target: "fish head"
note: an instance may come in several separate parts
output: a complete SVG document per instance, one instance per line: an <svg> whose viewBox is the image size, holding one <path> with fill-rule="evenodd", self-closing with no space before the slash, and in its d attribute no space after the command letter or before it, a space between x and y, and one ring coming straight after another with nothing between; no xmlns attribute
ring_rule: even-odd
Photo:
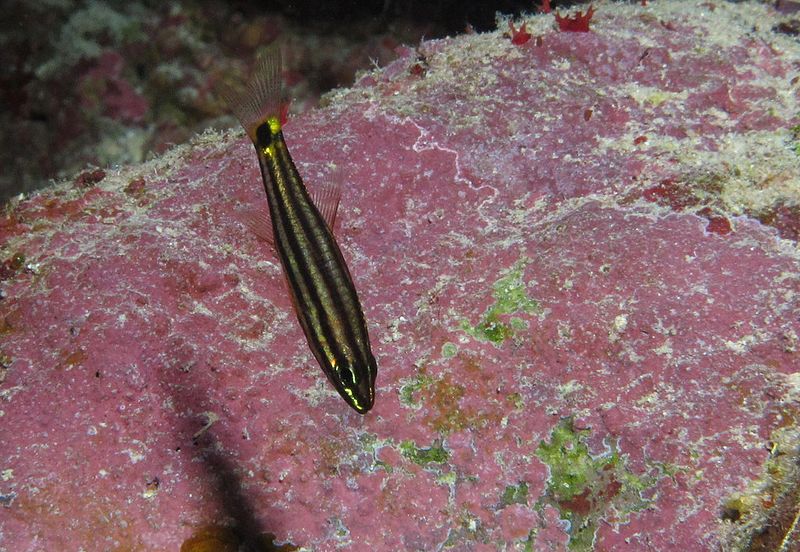
<svg viewBox="0 0 800 552"><path fill-rule="evenodd" d="M335 367L336 375L330 379L337 391L352 408L361 414L368 412L374 404L374 385L377 368L374 358L370 358L363 362L345 362Z"/></svg>

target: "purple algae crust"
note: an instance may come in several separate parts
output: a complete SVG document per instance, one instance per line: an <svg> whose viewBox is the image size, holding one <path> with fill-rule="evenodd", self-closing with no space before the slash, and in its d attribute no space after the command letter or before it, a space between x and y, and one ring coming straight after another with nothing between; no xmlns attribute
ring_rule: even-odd
<svg viewBox="0 0 800 552"><path fill-rule="evenodd" d="M308 185L336 178L344 187L336 231L363 303L379 367L376 406L364 417L351 410L330 386L309 351L269 246L248 231L241 212L267 206L252 146L241 132L207 132L147 163L63 183L5 206L0 226L0 550L173 550L234 549L242 543L278 550L650 550L745 549L752 544L800 543L797 535L761 531L765 527L788 527L796 507L799 400L800 269L797 236L800 194L797 140L800 45L774 28L788 16L763 3L663 1L642 5L598 3L588 33L560 33L546 13L525 19L534 40L516 46L500 31L425 42L325 99L326 107L289 120L284 136Z"/></svg>

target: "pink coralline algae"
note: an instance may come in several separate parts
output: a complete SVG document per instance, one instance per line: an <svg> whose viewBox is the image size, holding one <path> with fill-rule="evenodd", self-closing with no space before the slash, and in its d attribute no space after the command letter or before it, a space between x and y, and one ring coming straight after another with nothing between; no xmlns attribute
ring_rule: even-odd
<svg viewBox="0 0 800 552"><path fill-rule="evenodd" d="M606 3L590 34L558 33L549 14L529 17L526 29L543 39L540 47L517 47L499 32L427 42L328 98L327 107L289 120L284 130L292 155L309 186L335 178L344 185L336 232L363 304L379 367L374 410L362 418L342 402L317 366L297 324L279 266L265 243L243 224L242 211L267 208L251 144L241 133L207 133L143 165L111 170L89 186L73 179L7 206L0 220L0 550L206 550L210 549L417 550L696 550L797 547L797 535L779 531L794 519L800 420L800 268L798 262L798 43L772 30L783 15L759 3L664 2L639 5Z"/></svg>

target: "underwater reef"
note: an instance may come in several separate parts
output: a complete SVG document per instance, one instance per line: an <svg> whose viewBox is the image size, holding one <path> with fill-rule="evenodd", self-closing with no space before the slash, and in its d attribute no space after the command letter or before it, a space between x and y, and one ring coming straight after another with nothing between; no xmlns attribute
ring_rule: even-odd
<svg viewBox="0 0 800 552"><path fill-rule="evenodd" d="M289 118L283 134L307 185L338 181L343 189L335 232L358 290L378 365L375 406L364 416L353 411L328 383L306 344L271 247L253 232L242 213L267 207L255 154L242 131L206 132L148 162L115 169L88 169L39 193L11 200L0 217L0 549L15 550L498 550L791 550L797 547L800 418L800 46L790 31L797 14L789 4L666 1L604 3L498 22L498 31L430 41L398 50L400 58L326 97L324 107Z"/></svg>
<svg viewBox="0 0 800 552"><path fill-rule="evenodd" d="M0 78L0 124L4 130L0 135L0 201L47 186L51 179L62 180L88 165L103 167L139 163L186 141L206 128L236 125L215 91L219 83L245 75L265 44L278 40L286 46L285 82L292 99L292 113L301 113L316 105L321 95L334 87L352 83L356 71L374 63L385 64L395 58L394 49L402 42L417 43L422 36L445 36L436 22L358 17L341 18L338 25L318 12L312 17L288 17L254 4L216 0L168 2L149 0L121 3L90 0L35 2L13 0L4 7L4 18L0 25L0 64L5 68ZM286 12L298 3L282 6Z"/></svg>

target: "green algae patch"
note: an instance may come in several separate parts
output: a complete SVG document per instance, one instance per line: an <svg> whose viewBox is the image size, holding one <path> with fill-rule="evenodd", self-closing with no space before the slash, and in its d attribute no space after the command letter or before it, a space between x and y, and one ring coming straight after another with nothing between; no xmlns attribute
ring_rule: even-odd
<svg viewBox="0 0 800 552"><path fill-rule="evenodd" d="M455 549L459 550L466 549L474 549L476 544L490 545L491 541L489 534L480 517L476 515L467 507L462 507L461 511L457 513L456 525L452 527L447 538L440 548L446 550Z"/></svg>
<svg viewBox="0 0 800 552"><path fill-rule="evenodd" d="M791 140L790 145L792 149L796 155L800 156L800 125L796 125L790 128Z"/></svg>
<svg viewBox="0 0 800 552"><path fill-rule="evenodd" d="M599 456L592 456L586 443L589 430L575 428L571 417L560 421L551 434L549 442L541 441L535 453L549 468L550 473L545 496L540 502L549 503L559 509L562 519L569 522L569 550L582 552L592 550L596 531L601 520L611 523L621 523L632 512L642 510L650 502L641 497L641 493L655 484L655 478L638 476L628 471L615 441L609 444L609 451Z"/></svg>
<svg viewBox="0 0 800 552"><path fill-rule="evenodd" d="M443 464L448 460L449 454L444 448L440 442L434 442L430 447L424 448L420 448L412 441L404 441L400 443L400 452L402 456L415 463L424 466L430 464Z"/></svg>
<svg viewBox="0 0 800 552"><path fill-rule="evenodd" d="M452 488L456 484L457 480L457 473L454 471L448 471L437 476L436 483L440 485Z"/></svg>
<svg viewBox="0 0 800 552"><path fill-rule="evenodd" d="M382 448L392 444L386 439L380 439L377 434L366 432L358 435L358 441L361 446L363 451L371 458L372 465L367 471L373 471L381 469L389 474L393 473L394 469L392 465L379 459L379 453Z"/></svg>
<svg viewBox="0 0 800 552"><path fill-rule="evenodd" d="M457 346L450 342L448 342L442 345L441 352L442 358L452 358L457 354L458 350Z"/></svg>
<svg viewBox="0 0 800 552"><path fill-rule="evenodd" d="M498 401L496 389L486 377L486 370L478 356L460 352L454 357L455 362L448 362L449 367L457 372L434 376L428 375L423 367L417 375L403 380L399 394L401 404L413 410L420 411L418 420L443 436L458 431L469 429L479 429L492 424L498 424L514 403ZM461 400L469 393L471 397L480 396L488 399L485 403L464 405Z"/></svg>
<svg viewBox="0 0 800 552"><path fill-rule="evenodd" d="M399 396L401 404L414 409L419 409L421 405L418 392L423 389L428 387L433 383L433 379L421 370L418 374L411 378L405 379L399 390Z"/></svg>
<svg viewBox="0 0 800 552"><path fill-rule="evenodd" d="M525 260L520 260L511 268L506 271L493 285L492 295L495 301L483 314L479 322L473 326L469 321L463 320L460 325L461 329L471 336L481 341L488 341L499 345L519 332L527 328L527 322L518 316L522 314L539 314L543 312L539 302L528 296L527 285L522 278L525 264Z"/></svg>
<svg viewBox="0 0 800 552"><path fill-rule="evenodd" d="M438 432L445 434L468 427L476 423L474 412L459 408L459 402L465 394L465 387L456 382L451 374L447 374L437 379L421 373L415 377L408 380L400 387L400 402L407 407L417 410L421 409L423 404L427 407L427 413L424 418L424 422Z"/></svg>
<svg viewBox="0 0 800 552"><path fill-rule="evenodd" d="M513 392L506 396L506 402L513 407L514 410L518 411L523 409L525 405L524 399L523 399L521 394L517 392Z"/></svg>
<svg viewBox="0 0 800 552"><path fill-rule="evenodd" d="M794 550L798 540L796 528L800 519L800 430L797 426L798 414L794 409L782 408L779 419L785 426L772 431L769 443L769 455L763 466L761 476L749 484L746 490L730 496L723 505L719 514L723 522L723 536L730 550ZM794 376L794 381L800 381L800 376Z"/></svg>
<svg viewBox="0 0 800 552"><path fill-rule="evenodd" d="M506 486L501 497L501 508L515 504L528 505L528 486L526 482L522 482L518 484Z"/></svg>

